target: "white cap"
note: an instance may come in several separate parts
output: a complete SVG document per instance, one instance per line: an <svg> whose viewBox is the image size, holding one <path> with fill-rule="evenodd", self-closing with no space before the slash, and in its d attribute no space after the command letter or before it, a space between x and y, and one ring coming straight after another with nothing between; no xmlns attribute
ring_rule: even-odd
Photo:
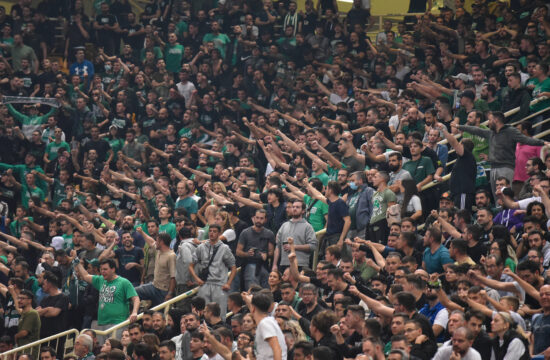
<svg viewBox="0 0 550 360"><path fill-rule="evenodd" d="M55 250L58 250L63 249L64 241L63 237L59 236L56 236L52 238L51 245Z"/></svg>

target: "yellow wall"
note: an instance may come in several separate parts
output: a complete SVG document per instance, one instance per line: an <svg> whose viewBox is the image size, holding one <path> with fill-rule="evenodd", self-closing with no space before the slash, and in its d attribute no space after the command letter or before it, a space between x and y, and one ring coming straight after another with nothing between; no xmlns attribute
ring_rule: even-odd
<svg viewBox="0 0 550 360"><path fill-rule="evenodd" d="M371 0L371 12L373 15L396 14L406 13L408 9L409 4L409 0ZM339 11L343 12L347 12L352 6L353 0L344 0L346 1L337 0L339 9ZM305 0L297 0L298 4L298 8L302 10L304 9ZM316 0L313 1L316 3Z"/></svg>

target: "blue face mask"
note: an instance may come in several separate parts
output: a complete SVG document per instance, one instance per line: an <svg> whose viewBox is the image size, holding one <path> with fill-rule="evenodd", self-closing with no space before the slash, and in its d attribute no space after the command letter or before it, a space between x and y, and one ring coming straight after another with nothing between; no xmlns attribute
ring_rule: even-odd
<svg viewBox="0 0 550 360"><path fill-rule="evenodd" d="M350 181L349 186L352 190L357 190L358 188L358 187L355 182L351 182Z"/></svg>

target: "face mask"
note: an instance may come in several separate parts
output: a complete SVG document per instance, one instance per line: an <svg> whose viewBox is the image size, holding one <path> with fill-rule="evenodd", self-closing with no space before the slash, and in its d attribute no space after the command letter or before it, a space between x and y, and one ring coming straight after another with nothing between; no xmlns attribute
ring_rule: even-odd
<svg viewBox="0 0 550 360"><path fill-rule="evenodd" d="M358 188L357 184L355 182L351 182L350 181L349 186L352 190L357 190Z"/></svg>
<svg viewBox="0 0 550 360"><path fill-rule="evenodd" d="M107 72L111 70L111 65L104 65L105 72L106 70Z"/></svg>

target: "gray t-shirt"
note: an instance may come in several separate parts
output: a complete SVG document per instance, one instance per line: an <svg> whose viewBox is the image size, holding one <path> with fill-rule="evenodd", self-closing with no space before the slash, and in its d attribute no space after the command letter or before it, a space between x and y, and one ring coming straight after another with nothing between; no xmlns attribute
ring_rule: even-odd
<svg viewBox="0 0 550 360"><path fill-rule="evenodd" d="M254 227L249 227L242 231L239 237L238 243L243 245L243 251L246 252L252 248L256 249L260 252L267 253L268 251L268 244L270 243L275 244L275 236L271 230L264 228L259 232L255 232ZM256 261L261 259L261 255L257 253Z"/></svg>
<svg viewBox="0 0 550 360"><path fill-rule="evenodd" d="M284 336L276 320L272 316L267 316L259 322L256 332L255 338L256 350L256 356L257 360L272 360L274 357L273 351L267 340L268 339L276 336L282 352L282 360L287 360L287 348Z"/></svg>

